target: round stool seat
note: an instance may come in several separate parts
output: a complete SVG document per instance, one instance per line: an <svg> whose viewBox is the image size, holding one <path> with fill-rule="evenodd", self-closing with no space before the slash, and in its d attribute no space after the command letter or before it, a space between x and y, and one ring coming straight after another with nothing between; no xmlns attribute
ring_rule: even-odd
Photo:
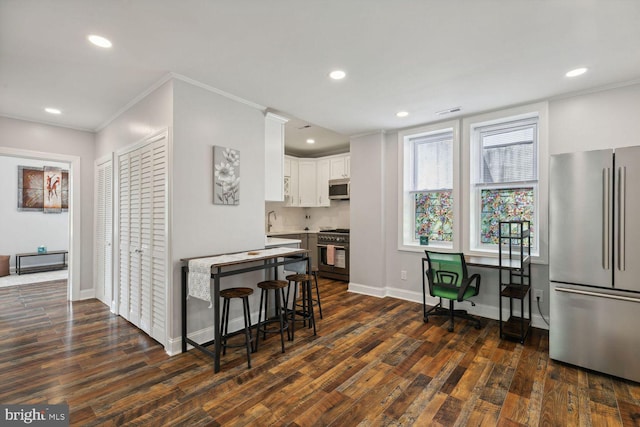
<svg viewBox="0 0 640 427"><path fill-rule="evenodd" d="M307 281L314 280L314 276L307 274L294 274L286 277L287 281L303 282Z"/></svg>
<svg viewBox="0 0 640 427"><path fill-rule="evenodd" d="M253 294L253 289L249 288L241 287L236 288L232 288L224 289L220 291L220 296L224 298L242 298L247 297Z"/></svg>
<svg viewBox="0 0 640 427"><path fill-rule="evenodd" d="M288 286L288 282L287 281L275 280L270 280L266 281L258 282L257 287L262 288L260 289L271 290L282 289Z"/></svg>

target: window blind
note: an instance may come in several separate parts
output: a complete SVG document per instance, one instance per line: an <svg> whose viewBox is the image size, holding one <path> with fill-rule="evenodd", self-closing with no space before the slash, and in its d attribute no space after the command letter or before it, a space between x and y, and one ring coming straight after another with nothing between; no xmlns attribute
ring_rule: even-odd
<svg viewBox="0 0 640 427"><path fill-rule="evenodd" d="M508 183L528 181L535 181L537 177L536 150L537 126L535 122L526 123L518 122L505 124L498 128L494 127L479 128L480 146L480 159L481 163L479 180L480 184Z"/></svg>
<svg viewBox="0 0 640 427"><path fill-rule="evenodd" d="M432 191L453 188L453 131L448 131L435 134L423 135L411 138L410 141L414 150L414 158L413 191Z"/></svg>

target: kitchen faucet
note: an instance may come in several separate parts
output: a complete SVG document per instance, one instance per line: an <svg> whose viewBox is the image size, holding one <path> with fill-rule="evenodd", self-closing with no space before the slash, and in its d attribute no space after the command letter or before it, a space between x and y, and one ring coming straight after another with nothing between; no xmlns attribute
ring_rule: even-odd
<svg viewBox="0 0 640 427"><path fill-rule="evenodd" d="M270 232L272 227L272 224L270 218L272 213L274 217L274 220L277 220L276 212L272 210L268 212L267 223L267 232Z"/></svg>

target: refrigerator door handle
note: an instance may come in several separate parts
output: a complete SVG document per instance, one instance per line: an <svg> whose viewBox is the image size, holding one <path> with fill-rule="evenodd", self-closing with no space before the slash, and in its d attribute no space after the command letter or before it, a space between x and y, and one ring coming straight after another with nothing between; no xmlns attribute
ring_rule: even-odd
<svg viewBox="0 0 640 427"><path fill-rule="evenodd" d="M609 250L610 238L609 234L610 222L610 205L609 201L610 197L610 175L611 173L610 168L603 168L603 231L603 237L602 252L603 256L602 261L602 268L609 271Z"/></svg>
<svg viewBox="0 0 640 427"><path fill-rule="evenodd" d="M609 294L581 290L569 288L557 287L556 286L555 291L583 295L603 298L608 299L627 301L636 303L640 303L640 298L627 297L625 296Z"/></svg>
<svg viewBox="0 0 640 427"><path fill-rule="evenodd" d="M618 243L618 270L623 271L625 270L625 239L626 205L626 166L622 166L618 170L619 175L618 204L619 202L618 211L619 230Z"/></svg>

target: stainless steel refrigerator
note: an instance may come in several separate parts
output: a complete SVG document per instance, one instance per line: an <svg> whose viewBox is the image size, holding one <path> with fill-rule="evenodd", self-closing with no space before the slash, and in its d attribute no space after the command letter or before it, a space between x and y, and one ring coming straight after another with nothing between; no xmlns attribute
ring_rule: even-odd
<svg viewBox="0 0 640 427"><path fill-rule="evenodd" d="M550 171L549 230L550 257L549 262L550 288L550 358L634 381L640 380L640 147L623 148L556 155L551 157Z"/></svg>

